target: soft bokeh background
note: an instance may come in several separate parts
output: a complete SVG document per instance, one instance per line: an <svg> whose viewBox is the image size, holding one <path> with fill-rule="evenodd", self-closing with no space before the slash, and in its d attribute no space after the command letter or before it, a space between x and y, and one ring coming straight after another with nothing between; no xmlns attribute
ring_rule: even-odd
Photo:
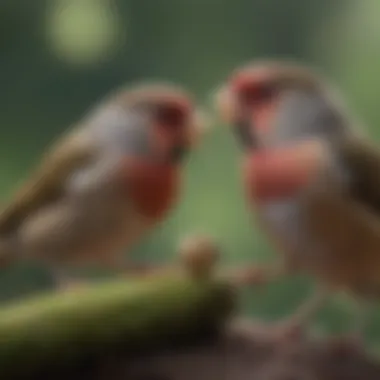
<svg viewBox="0 0 380 380"><path fill-rule="evenodd" d="M380 111L378 96L380 85L380 3L376 0L155 0L0 0L0 192L4 202L37 161L43 149L71 123L80 118L91 105L115 87L144 79L164 79L183 84L198 96L199 101L208 102L210 93L234 67L251 59L263 57L282 57L298 59L316 65L339 85L361 119L369 125L374 136L379 135ZM134 255L159 262L174 258L176 245L181 236L193 232L206 232L218 239L223 248L224 264L240 264L250 260L271 261L274 253L265 240L254 228L243 201L237 169L238 151L226 128L220 126L204 142L197 153L192 156L186 169L185 192L181 203L168 222L135 250ZM307 279L290 279L271 286L267 290L246 292L243 307L246 313L274 319L292 310L311 290ZM49 287L49 276L43 268L25 264L4 271L0 276L0 298L4 301ZM321 314L315 325L317 329L343 331L349 327L352 305L343 298L336 298ZM380 340L380 316L376 315L368 335L375 340Z"/></svg>

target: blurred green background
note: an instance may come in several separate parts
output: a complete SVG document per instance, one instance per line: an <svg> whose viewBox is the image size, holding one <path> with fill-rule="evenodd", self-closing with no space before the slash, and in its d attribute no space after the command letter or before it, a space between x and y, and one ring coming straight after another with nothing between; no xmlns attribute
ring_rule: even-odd
<svg viewBox="0 0 380 380"><path fill-rule="evenodd" d="M117 86L149 79L163 79L183 84L196 94L200 102L208 104L212 92L233 68L252 59L264 57L297 59L317 66L345 92L347 101L364 122L369 125L374 136L379 134L380 111L377 94L380 87L380 3L376 0L148 0L0 0L0 188L2 199L6 200L36 162L44 148L73 122L80 118L91 105ZM166 223L135 249L134 257L159 262L174 259L176 242L184 235L198 232L207 233L217 238L223 248L223 264L237 264L251 261L269 261L274 259L274 253L265 239L255 228L245 206L239 182L238 151L225 126L217 126L190 160L186 170L184 193L181 203ZM258 315L273 319L290 312L310 291L310 284L305 278L285 280L264 290L247 292L243 297L243 310L250 315ZM4 301L49 287L49 277L44 269L23 263L0 274L0 298ZM321 313L315 325L320 330L342 331L350 327L352 304L338 297ZM376 341L380 340L380 314L375 318L368 335Z"/></svg>

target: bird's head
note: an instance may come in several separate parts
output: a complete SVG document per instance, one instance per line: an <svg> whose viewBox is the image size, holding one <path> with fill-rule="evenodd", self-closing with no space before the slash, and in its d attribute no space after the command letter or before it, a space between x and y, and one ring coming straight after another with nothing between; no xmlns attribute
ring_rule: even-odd
<svg viewBox="0 0 380 380"><path fill-rule="evenodd" d="M141 142L145 141L144 147L144 152L157 159L176 164L180 162L187 152L191 150L198 142L207 127L207 122L204 112L196 107L190 95L180 88L170 85L164 85L154 84L152 85L141 85L125 93L119 95L118 102L140 120L140 122L135 123L136 133L145 138L140 139Z"/></svg>
<svg viewBox="0 0 380 380"><path fill-rule="evenodd" d="M239 69L234 72L219 92L217 98L217 106L222 117L231 127L242 148L248 153L246 157L245 176L250 188L254 189L255 197L260 199L278 197L292 196L314 180L329 160L332 143L351 131L351 125L341 107L331 95L332 93L325 82L313 70L297 64L271 61L254 63Z"/></svg>
<svg viewBox="0 0 380 380"><path fill-rule="evenodd" d="M310 69L300 65L291 63L269 61L255 63L236 70L217 94L217 107L225 122L231 125L240 143L247 149L257 149L261 147L271 147L311 138L330 138L339 134L346 130L347 124L342 120L342 115L331 98L326 85L316 73Z"/></svg>

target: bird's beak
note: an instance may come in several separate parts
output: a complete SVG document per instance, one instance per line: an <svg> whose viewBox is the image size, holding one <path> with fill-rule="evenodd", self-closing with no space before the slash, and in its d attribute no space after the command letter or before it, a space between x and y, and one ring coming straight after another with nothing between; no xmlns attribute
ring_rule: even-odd
<svg viewBox="0 0 380 380"><path fill-rule="evenodd" d="M250 116L244 117L237 98L235 94L227 87L223 85L216 93L214 100L215 107L223 122L228 124L233 127L234 134L241 145L247 148L251 148L256 146L256 140L253 132L255 129L253 124L253 120L251 120Z"/></svg>
<svg viewBox="0 0 380 380"><path fill-rule="evenodd" d="M223 86L217 90L214 96L214 106L218 114L223 122L233 126L236 122L238 113L238 103L236 97L228 87Z"/></svg>
<svg viewBox="0 0 380 380"><path fill-rule="evenodd" d="M196 109L193 114L188 125L185 135L181 137L173 147L171 152L170 159L175 162L181 161L191 149L197 146L206 133L210 130L211 126L211 120L206 112L202 109Z"/></svg>
<svg viewBox="0 0 380 380"><path fill-rule="evenodd" d="M212 126L212 120L210 116L204 109L199 108L195 110L195 111L192 117L190 128L189 138L191 146L197 145L202 138L211 130Z"/></svg>

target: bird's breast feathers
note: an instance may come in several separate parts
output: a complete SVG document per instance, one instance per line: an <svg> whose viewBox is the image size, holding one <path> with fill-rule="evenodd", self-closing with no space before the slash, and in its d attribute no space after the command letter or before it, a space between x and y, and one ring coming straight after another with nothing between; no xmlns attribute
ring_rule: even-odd
<svg viewBox="0 0 380 380"><path fill-rule="evenodd" d="M177 199L179 188L179 171L177 167L171 165L145 162L139 161L133 162L129 161L127 169L127 187L128 195L133 203L137 211L148 218L156 220L162 219L171 208Z"/></svg>
<svg viewBox="0 0 380 380"><path fill-rule="evenodd" d="M246 157L243 167L243 174L246 187L249 197L258 202L266 201L281 200L292 198L302 192L319 174L323 170L329 165L329 154L328 149L324 144L317 140L310 139L293 145L269 148L265 148L253 153Z"/></svg>
<svg viewBox="0 0 380 380"><path fill-rule="evenodd" d="M290 247L301 265L306 269L334 284L354 288L367 284L380 285L380 222L378 216L353 198L344 190L344 186L350 178L346 176L343 169L332 155L326 162L328 166L321 166L313 182L302 191L292 197L262 201L256 201L257 211L270 229L269 233L276 236L285 246Z"/></svg>

